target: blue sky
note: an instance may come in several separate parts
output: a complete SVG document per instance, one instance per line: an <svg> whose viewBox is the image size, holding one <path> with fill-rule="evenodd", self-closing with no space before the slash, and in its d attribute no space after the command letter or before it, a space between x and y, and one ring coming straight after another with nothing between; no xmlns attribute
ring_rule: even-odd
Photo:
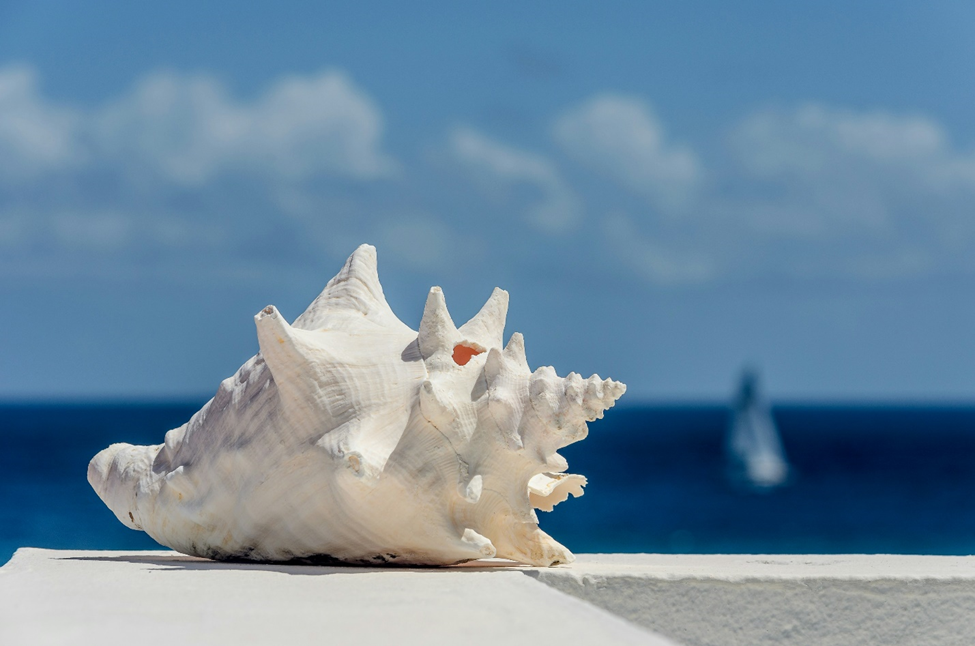
<svg viewBox="0 0 975 646"><path fill-rule="evenodd" d="M512 293L508 330L525 333L530 363L618 378L630 385L628 400L729 397L737 371L746 363L759 366L772 397L798 399L968 400L975 392L975 257L975 37L975 9L968 3L601 3L516 4L394 3L164 3L0 2L0 297L6 305L0 339L0 399L206 396L257 349L252 315L269 302L295 318L361 241L377 245L386 297L405 323L417 326L428 286L441 284L458 323L474 313L496 284Z"/></svg>

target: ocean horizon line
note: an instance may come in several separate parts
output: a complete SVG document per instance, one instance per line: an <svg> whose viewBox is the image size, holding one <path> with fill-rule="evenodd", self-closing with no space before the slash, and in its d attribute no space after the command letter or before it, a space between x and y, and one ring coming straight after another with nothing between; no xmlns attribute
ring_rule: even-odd
<svg viewBox="0 0 975 646"><path fill-rule="evenodd" d="M768 398L769 405L774 409L850 409L962 409L975 408L975 394L969 399L950 397L941 398L933 397L796 397ZM52 396L0 397L0 408L37 408L166 407L201 406L211 399L213 395L136 396L121 395L117 396ZM715 397L679 397L644 398L618 402L615 406L616 410L653 408L664 409L674 408L725 409L732 405L734 399L730 396L724 399Z"/></svg>

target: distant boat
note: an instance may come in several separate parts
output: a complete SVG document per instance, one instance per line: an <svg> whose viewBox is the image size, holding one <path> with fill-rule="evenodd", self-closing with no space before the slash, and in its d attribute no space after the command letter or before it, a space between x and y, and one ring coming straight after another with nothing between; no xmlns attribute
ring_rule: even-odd
<svg viewBox="0 0 975 646"><path fill-rule="evenodd" d="M735 482L760 490L767 490L784 484L788 478L790 470L770 408L759 393L757 373L747 368L742 374L733 406L726 441L726 446L731 476Z"/></svg>

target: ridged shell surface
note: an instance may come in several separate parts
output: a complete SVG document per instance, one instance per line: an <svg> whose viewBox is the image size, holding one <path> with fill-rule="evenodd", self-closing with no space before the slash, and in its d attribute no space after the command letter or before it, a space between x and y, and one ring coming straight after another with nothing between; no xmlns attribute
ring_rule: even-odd
<svg viewBox="0 0 975 646"><path fill-rule="evenodd" d="M625 392L624 384L595 376L585 379L574 373L561 379L551 367L528 368L522 335L515 333L502 345L508 293L497 288L477 315L459 328L452 322L440 287L431 288L418 333L400 321L387 304L378 279L375 248L363 244L303 314L290 325L272 305L255 315L260 352L221 384L215 396L184 425L166 433L164 443L154 446L112 445L95 456L88 467L88 481L121 522L180 552L216 559L340 561L352 563L447 564L494 556L544 566L573 561L571 553L539 528L535 508L547 511L570 495L581 496L586 478L569 474L558 449L587 436L587 422L597 419Z"/></svg>

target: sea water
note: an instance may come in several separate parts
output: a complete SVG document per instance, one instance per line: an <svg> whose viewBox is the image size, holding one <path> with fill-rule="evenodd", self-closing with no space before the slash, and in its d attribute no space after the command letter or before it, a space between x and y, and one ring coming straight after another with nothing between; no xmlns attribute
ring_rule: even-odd
<svg viewBox="0 0 975 646"><path fill-rule="evenodd" d="M575 552L750 553L872 553L975 554L975 406L778 405L772 409L793 474L787 485L766 491L746 490L729 478L724 443L730 412L724 405L621 405L607 412L606 419L590 424L590 437L561 451L574 471L590 478L584 497L563 502L550 513L538 512L542 527ZM125 528L96 496L86 481L87 463L96 452L114 442L160 444L166 431L184 423L203 401L175 403L75 405L0 405L0 564L21 546L81 549L159 549L144 533Z"/></svg>

